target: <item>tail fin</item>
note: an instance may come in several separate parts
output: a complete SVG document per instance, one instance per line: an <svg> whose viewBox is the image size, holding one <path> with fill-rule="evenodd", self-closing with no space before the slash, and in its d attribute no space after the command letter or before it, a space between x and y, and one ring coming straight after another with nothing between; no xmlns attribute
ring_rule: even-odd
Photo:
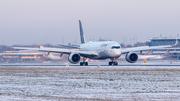
<svg viewBox="0 0 180 101"><path fill-rule="evenodd" d="M86 42L83 30L82 25L80 20L79 19L79 24L80 32L81 44L86 43Z"/></svg>

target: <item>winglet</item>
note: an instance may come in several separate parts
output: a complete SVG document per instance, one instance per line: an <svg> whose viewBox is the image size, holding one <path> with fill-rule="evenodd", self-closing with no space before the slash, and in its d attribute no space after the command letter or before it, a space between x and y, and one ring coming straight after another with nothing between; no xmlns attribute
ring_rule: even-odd
<svg viewBox="0 0 180 101"><path fill-rule="evenodd" d="M80 20L79 19L79 24L80 32L81 44L86 43L86 42L83 30L82 25Z"/></svg>

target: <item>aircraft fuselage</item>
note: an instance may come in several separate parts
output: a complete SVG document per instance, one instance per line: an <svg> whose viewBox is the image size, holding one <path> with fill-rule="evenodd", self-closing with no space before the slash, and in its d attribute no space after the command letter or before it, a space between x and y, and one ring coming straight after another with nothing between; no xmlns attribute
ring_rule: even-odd
<svg viewBox="0 0 180 101"><path fill-rule="evenodd" d="M94 57L91 57L91 56L87 58L96 59L103 59L112 58L116 58L120 57L121 53L121 48L120 44L114 41L103 41L101 42L88 42L80 45L80 51L89 51L93 52L98 53L98 56Z"/></svg>

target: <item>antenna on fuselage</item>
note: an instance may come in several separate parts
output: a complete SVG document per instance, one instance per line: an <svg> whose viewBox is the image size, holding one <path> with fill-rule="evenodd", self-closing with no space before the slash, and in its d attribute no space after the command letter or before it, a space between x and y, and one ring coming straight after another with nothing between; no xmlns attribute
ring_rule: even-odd
<svg viewBox="0 0 180 101"><path fill-rule="evenodd" d="M81 44L86 43L86 42L83 30L82 25L80 20L79 19L79 24L80 32Z"/></svg>

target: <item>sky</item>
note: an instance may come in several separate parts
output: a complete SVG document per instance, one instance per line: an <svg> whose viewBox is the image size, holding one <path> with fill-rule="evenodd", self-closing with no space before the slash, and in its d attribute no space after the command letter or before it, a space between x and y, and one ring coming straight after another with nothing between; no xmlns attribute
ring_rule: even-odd
<svg viewBox="0 0 180 101"><path fill-rule="evenodd" d="M98 40L99 38L116 41L120 43L131 44L135 43L136 38L138 42L150 41L149 39L152 37L159 37L160 35L164 37L170 37L168 36L176 37L180 32L180 0L0 0L0 44L13 45L22 44L26 45L33 44L68 44L69 42L73 44L80 44L79 24L79 20L81 20L86 39L88 41Z"/></svg>

